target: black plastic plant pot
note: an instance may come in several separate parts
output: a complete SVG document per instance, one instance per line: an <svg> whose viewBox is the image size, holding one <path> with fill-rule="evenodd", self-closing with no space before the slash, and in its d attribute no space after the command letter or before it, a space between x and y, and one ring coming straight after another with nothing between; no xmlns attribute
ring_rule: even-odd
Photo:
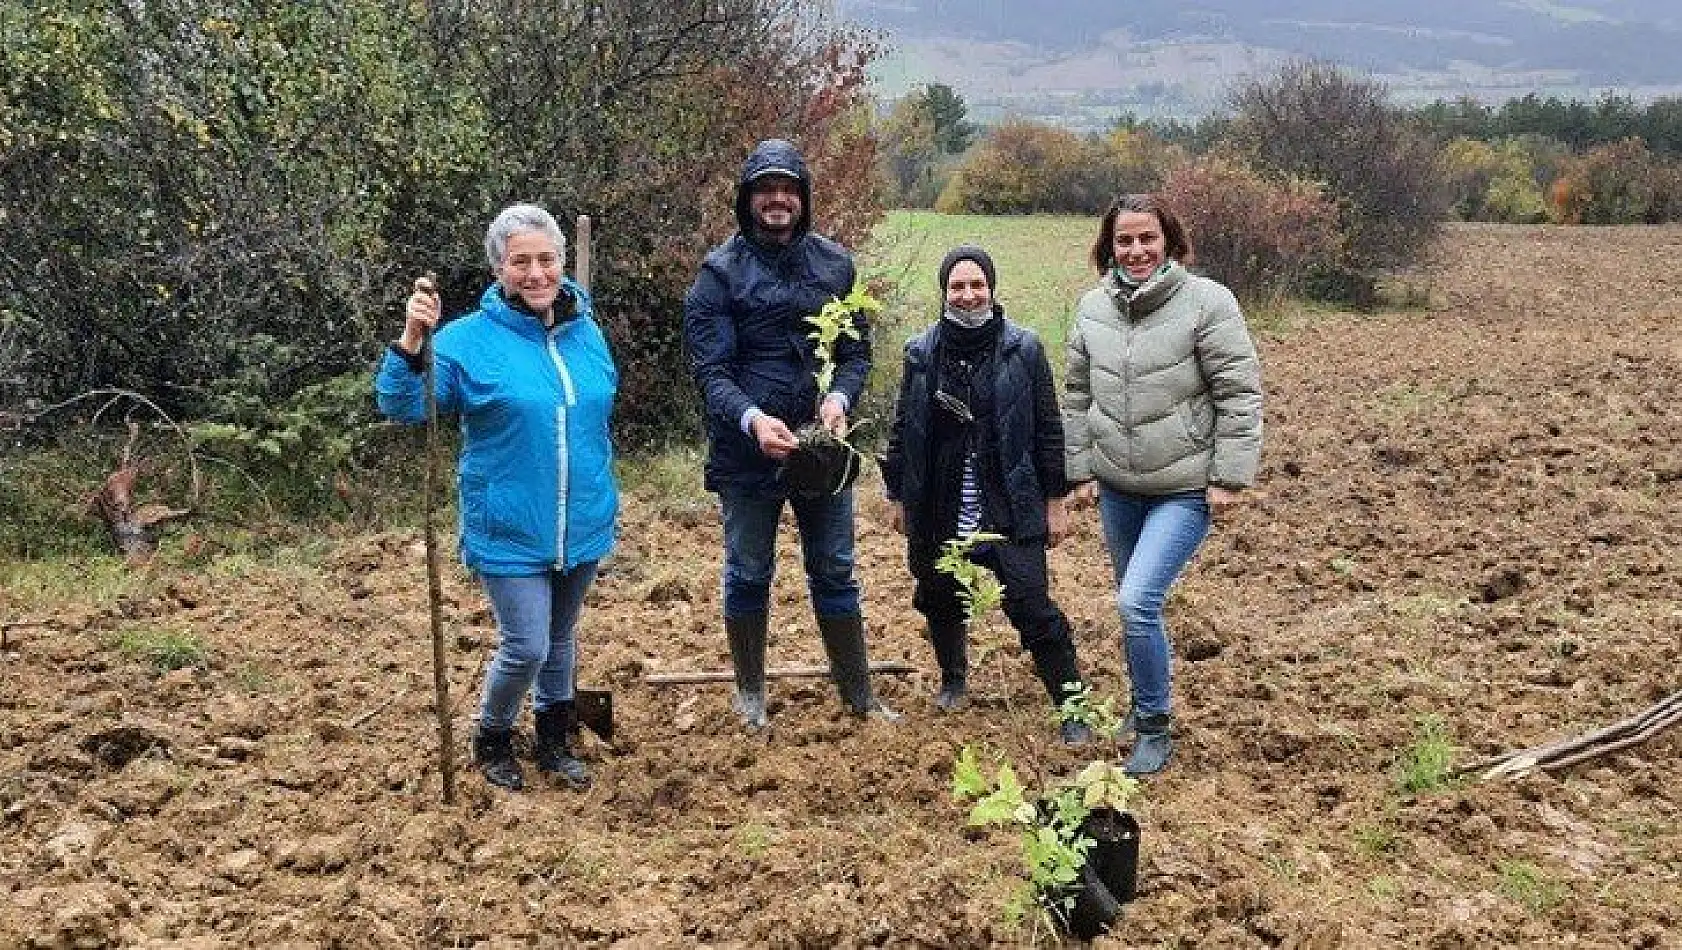
<svg viewBox="0 0 1682 950"><path fill-rule="evenodd" d="M1074 898L1066 911L1060 903L1054 910L1054 915L1070 935L1083 940L1089 940L1106 932L1121 917L1123 904L1135 897L1140 837L1140 826L1130 813L1105 808L1092 811L1081 824L1080 832L1093 841L1078 880L1062 896Z"/></svg>
<svg viewBox="0 0 1682 950"><path fill-rule="evenodd" d="M1090 940L1108 931L1122 914L1122 905L1099 877L1094 866L1090 861L1082 867L1079 879L1066 893L1074 898L1065 915L1060 905L1055 914L1070 935L1083 940Z"/></svg>
<svg viewBox="0 0 1682 950"><path fill-rule="evenodd" d="M1088 853L1088 863L1118 902L1124 903L1135 898L1140 844L1140 828L1135 818L1129 813L1103 808L1092 811L1081 825L1081 832L1093 840L1094 844Z"/></svg>
<svg viewBox="0 0 1682 950"><path fill-rule="evenodd" d="M799 444L785 459L779 472L779 478L787 491L798 497L815 498L838 494L851 485L859 473L861 457L849 445L815 424L802 428L798 434Z"/></svg>

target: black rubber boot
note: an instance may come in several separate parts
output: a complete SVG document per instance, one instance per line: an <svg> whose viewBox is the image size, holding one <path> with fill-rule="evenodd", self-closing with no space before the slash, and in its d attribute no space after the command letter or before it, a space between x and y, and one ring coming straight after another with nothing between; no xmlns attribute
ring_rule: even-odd
<svg viewBox="0 0 1682 950"><path fill-rule="evenodd" d="M1147 775L1161 772L1168 764L1172 754L1173 745L1170 733L1171 715L1167 713L1155 714L1140 714L1136 716L1137 737L1131 754L1123 769L1130 775Z"/></svg>
<svg viewBox="0 0 1682 950"><path fill-rule="evenodd" d="M871 686L862 617L855 615L837 615L816 618L830 665L832 678L835 682L842 701L855 716L875 718L888 722L897 722L901 717L874 697Z"/></svg>
<svg viewBox="0 0 1682 950"><path fill-rule="evenodd" d="M474 737L472 744L475 760L485 778L491 785L514 791L524 790L523 772L514 755L512 741L513 729L489 729L481 727Z"/></svg>
<svg viewBox="0 0 1682 950"><path fill-rule="evenodd" d="M1077 657L1066 620L1060 617L1050 622L1051 630L1030 645L1037 672L1048 693L1054 708L1060 708L1065 700L1079 691L1082 686ZM1090 742L1093 737L1090 727L1080 721L1061 721L1059 725L1060 740L1067 746L1078 747Z"/></svg>
<svg viewBox="0 0 1682 950"><path fill-rule="evenodd" d="M733 664L736 690L731 706L747 728L755 731L765 728L768 722L764 676L768 619L767 614L751 614L733 617L725 616L725 625Z"/></svg>
<svg viewBox="0 0 1682 950"><path fill-rule="evenodd" d="M941 674L941 684L935 700L936 706L945 711L954 711L964 704L967 692L967 628L962 624L942 624L930 623L928 633Z"/></svg>
<svg viewBox="0 0 1682 950"><path fill-rule="evenodd" d="M574 790L585 790L591 785L591 777L587 766L572 754L571 744L577 732L576 708L573 701L565 701L550 709L535 714L536 725L533 755L539 772L552 777Z"/></svg>

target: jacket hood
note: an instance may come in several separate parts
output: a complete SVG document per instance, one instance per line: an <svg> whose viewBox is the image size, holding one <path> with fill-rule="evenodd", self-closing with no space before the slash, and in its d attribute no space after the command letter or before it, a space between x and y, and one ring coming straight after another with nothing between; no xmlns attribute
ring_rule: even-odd
<svg viewBox="0 0 1682 950"><path fill-rule="evenodd" d="M521 334L536 339L543 339L547 334L548 330L537 316L525 308L510 301L498 283L494 281L481 294L480 309L489 318L512 329ZM575 309L569 314L557 314L556 326L564 326L577 316L592 316L588 293L569 277L561 277L560 289L572 295ZM564 306L565 294L557 296L556 306L557 310Z"/></svg>
<svg viewBox="0 0 1682 950"><path fill-rule="evenodd" d="M739 231L748 237L756 233L748 202L751 182L756 178L773 172L792 175L798 180L802 206L800 215L796 223L794 237L798 239L809 231L811 219L811 186L810 175L801 153L792 143L782 139L768 139L757 144L744 163L738 183L735 205L735 213Z"/></svg>

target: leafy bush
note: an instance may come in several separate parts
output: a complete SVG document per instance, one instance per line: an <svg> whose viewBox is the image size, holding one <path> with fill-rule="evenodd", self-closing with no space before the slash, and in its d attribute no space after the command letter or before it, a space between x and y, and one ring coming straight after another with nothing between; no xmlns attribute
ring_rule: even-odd
<svg viewBox="0 0 1682 950"><path fill-rule="evenodd" d="M1294 178L1279 181L1266 179L1239 160L1213 155L1180 167L1169 176L1162 193L1189 230L1197 265L1241 295L1252 296L1264 292L1285 292L1298 288L1311 270L1337 257L1337 208L1316 183Z"/></svg>
<svg viewBox="0 0 1682 950"><path fill-rule="evenodd" d="M1338 206L1344 269L1355 274L1416 261L1424 253L1446 211L1447 197L1439 178L1432 143L1387 102L1387 92L1381 84L1323 63L1290 64L1271 76L1245 84L1233 93L1233 143L1259 168L1285 177L1320 182Z"/></svg>
<svg viewBox="0 0 1682 950"><path fill-rule="evenodd" d="M316 514L328 509L345 510L362 491L358 483L379 480L366 478L369 446L380 443L377 413L369 397L372 373L360 370L314 384L272 403L252 394L263 389L242 387L237 379L218 381L217 396L206 419L187 426L195 448L231 465L268 487L268 501L279 501L289 514Z"/></svg>
<svg viewBox="0 0 1682 950"><path fill-rule="evenodd" d="M945 213L1007 214L1041 212L1091 213L1100 198L1091 191L1087 145L1079 136L1067 130L1023 119L1009 119L993 129L965 158L936 202L936 210Z"/></svg>
<svg viewBox="0 0 1682 950"><path fill-rule="evenodd" d="M1184 148L1169 144L1144 127L1120 126L1104 138L1084 139L1064 129L1023 119L1010 119L993 129L959 164L935 204L936 210L949 213L1011 214L1040 212L1098 214L1117 193L1155 190L1171 168L1185 160Z"/></svg>
<svg viewBox="0 0 1682 950"><path fill-rule="evenodd" d="M873 44L818 19L813 0L626 0L613 4L561 0L536 17L522 0L445 0L424 4L275 4L249 0L150 0L143 4L88 5L77 0L0 0L0 215L8 236L0 264L4 375L28 381L9 396L53 399L98 386L122 386L151 395L177 418L218 414L232 388L271 407L314 384L367 368L396 327L410 274L436 269L449 312L469 308L488 279L478 246L493 212L517 199L543 202L564 221L577 211L596 217L597 307L623 370L622 430L638 440L696 417L675 314L702 252L733 227L729 197L740 162L755 139L783 133L803 144L818 184L820 229L852 241L864 235L878 213L874 138L860 104ZM256 428L289 430L286 420Z"/></svg>
<svg viewBox="0 0 1682 950"><path fill-rule="evenodd" d="M1091 151L1098 161L1098 195L1100 199L1126 193L1146 193L1158 191L1172 172L1189 161L1186 147L1168 142L1146 127L1121 125L1097 142Z"/></svg>
<svg viewBox="0 0 1682 950"><path fill-rule="evenodd" d="M1470 138L1458 138L1445 145L1438 155L1439 169L1448 187L1455 216L1463 220L1517 223L1534 223L1546 220L1548 209L1531 157L1517 140L1506 140L1492 143Z"/></svg>
<svg viewBox="0 0 1682 950"><path fill-rule="evenodd" d="M1682 165L1656 158L1639 139L1628 139L1621 142L1600 146L1565 162L1563 172L1550 189L1549 202L1556 219L1564 223L1597 225L1655 223L1682 219Z"/></svg>

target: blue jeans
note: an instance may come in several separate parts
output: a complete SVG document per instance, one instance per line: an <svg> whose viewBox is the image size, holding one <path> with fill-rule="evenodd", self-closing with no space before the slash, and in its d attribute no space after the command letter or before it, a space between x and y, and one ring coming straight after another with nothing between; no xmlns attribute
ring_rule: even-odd
<svg viewBox="0 0 1682 950"><path fill-rule="evenodd" d="M1209 532L1210 515L1206 494L1202 491L1160 496L1130 495L1101 486L1099 500L1100 515L1116 581L1118 606L1124 626L1124 651L1132 687L1132 704L1139 714L1158 714L1170 711L1170 650L1162 615L1168 591Z"/></svg>
<svg viewBox="0 0 1682 950"><path fill-rule="evenodd" d="M546 711L574 697L576 662L576 624L597 568L596 562L585 562L569 572L552 571L539 575L480 577L498 622L499 644L487 676L480 708L480 729L512 729L527 691L534 691L533 704L535 711Z"/></svg>
<svg viewBox="0 0 1682 950"><path fill-rule="evenodd" d="M859 586L854 576L854 491L850 488L840 493L815 499L790 498L785 501L793 508L799 533L806 576L814 611L820 617L861 614ZM768 613L770 591L775 569L775 545L778 526L785 498L720 492L725 548L723 575L724 611L727 618Z"/></svg>

